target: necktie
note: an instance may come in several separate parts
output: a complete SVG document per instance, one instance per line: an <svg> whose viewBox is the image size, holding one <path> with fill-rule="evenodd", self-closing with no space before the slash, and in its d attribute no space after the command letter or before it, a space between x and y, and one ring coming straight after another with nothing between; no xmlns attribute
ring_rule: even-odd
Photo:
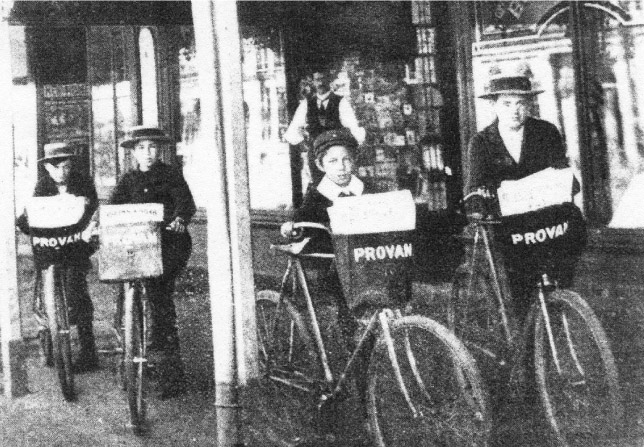
<svg viewBox="0 0 644 447"><path fill-rule="evenodd" d="M343 191L337 196L341 198L345 197L348 197L355 196L355 194L348 192Z"/></svg>

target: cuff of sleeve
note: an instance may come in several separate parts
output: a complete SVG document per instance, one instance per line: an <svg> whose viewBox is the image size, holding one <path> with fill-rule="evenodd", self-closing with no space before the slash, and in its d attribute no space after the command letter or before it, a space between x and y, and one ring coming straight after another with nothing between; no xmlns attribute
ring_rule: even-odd
<svg viewBox="0 0 644 447"><path fill-rule="evenodd" d="M358 127L353 129L352 128L351 132L358 143L358 144L362 144L365 140L366 138L366 132L365 128L361 127Z"/></svg>

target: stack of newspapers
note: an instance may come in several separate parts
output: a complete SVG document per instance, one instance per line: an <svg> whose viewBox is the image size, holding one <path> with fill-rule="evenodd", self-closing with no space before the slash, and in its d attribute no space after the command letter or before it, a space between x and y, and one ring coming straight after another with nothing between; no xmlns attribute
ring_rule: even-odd
<svg viewBox="0 0 644 447"><path fill-rule="evenodd" d="M548 168L519 180L503 181L497 191L501 214L506 216L530 212L550 206L557 205L572 201L572 192L574 177L572 168L560 169Z"/></svg>

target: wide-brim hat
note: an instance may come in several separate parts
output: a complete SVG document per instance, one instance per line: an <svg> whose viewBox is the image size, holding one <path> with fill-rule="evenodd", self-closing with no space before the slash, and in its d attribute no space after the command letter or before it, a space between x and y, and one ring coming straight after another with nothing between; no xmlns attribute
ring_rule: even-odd
<svg viewBox="0 0 644 447"><path fill-rule="evenodd" d="M498 77L490 80L486 93L479 96L479 98L486 99L493 99L503 94L533 96L541 93L545 90L533 90L531 81L528 77L522 76L513 76L509 77Z"/></svg>
<svg viewBox="0 0 644 447"><path fill-rule="evenodd" d="M74 147L66 142L56 142L54 143L49 143L45 144L43 150L44 154L42 158L38 159L38 162L44 162L56 160L60 160L74 157L77 155Z"/></svg>
<svg viewBox="0 0 644 447"><path fill-rule="evenodd" d="M353 155L355 155L355 150L358 146L358 143L349 130L350 129L342 128L341 129L325 131L317 137L315 139L313 143L313 151L316 159L324 153L329 147L339 145L343 146L350 150Z"/></svg>
<svg viewBox="0 0 644 447"><path fill-rule="evenodd" d="M144 140L148 140L166 143L172 142L172 139L161 129L157 127L141 126L131 128L127 137L120 145L121 147L131 149L140 141Z"/></svg>

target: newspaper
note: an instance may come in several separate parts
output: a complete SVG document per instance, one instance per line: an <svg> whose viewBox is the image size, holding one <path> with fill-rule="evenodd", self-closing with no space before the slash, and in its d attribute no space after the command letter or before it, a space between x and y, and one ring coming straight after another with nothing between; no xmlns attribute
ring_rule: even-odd
<svg viewBox="0 0 644 447"><path fill-rule="evenodd" d="M370 194L359 196L342 198L335 201L333 206L328 209L331 229L334 234L364 234L414 230L416 225L416 209L410 190L403 190L376 194Z"/></svg>
<svg viewBox="0 0 644 447"><path fill-rule="evenodd" d="M30 198L27 204L26 210L30 226L38 228L61 228L77 224L81 219L85 210L85 198L76 196L71 194L60 194L55 196L35 197Z"/></svg>
<svg viewBox="0 0 644 447"><path fill-rule="evenodd" d="M571 202L574 177L572 168L560 169L548 168L519 180L509 181L503 181L497 191L501 214L505 216L526 213L550 206L564 203Z"/></svg>

